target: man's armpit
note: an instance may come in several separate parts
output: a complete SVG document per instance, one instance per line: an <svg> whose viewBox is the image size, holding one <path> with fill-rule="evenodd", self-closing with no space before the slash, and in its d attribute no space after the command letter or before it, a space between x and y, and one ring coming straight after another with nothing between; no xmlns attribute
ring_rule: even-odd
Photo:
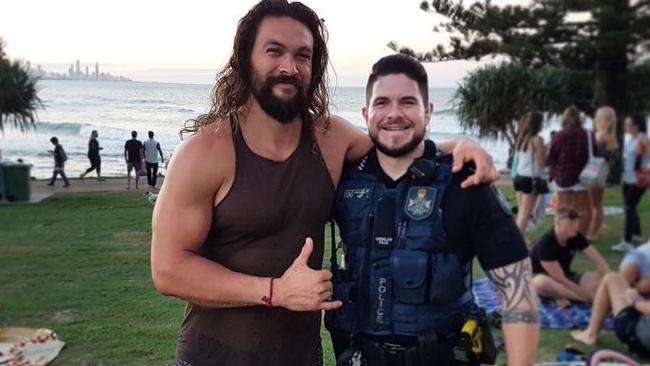
<svg viewBox="0 0 650 366"><path fill-rule="evenodd" d="M536 323L538 320L538 298L532 286L532 280L530 260L527 258L517 262L487 272L487 276L491 280L501 293L503 299L502 314L502 319L503 323Z"/></svg>

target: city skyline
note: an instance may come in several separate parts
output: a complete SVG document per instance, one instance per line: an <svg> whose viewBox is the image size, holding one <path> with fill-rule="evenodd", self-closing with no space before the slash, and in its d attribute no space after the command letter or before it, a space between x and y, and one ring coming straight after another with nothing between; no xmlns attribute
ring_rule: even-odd
<svg viewBox="0 0 650 366"><path fill-rule="evenodd" d="M90 73L88 64L84 64L85 72L81 72L81 60L78 59L70 65L66 72L59 72L43 69L41 64L37 64L35 69L32 68L32 64L30 60L25 61L27 71L32 72L44 80L52 79L55 80L67 80L98 81L132 81L130 78L119 75L114 75L109 72L99 72L99 62L95 62L94 67L94 71Z"/></svg>
<svg viewBox="0 0 650 366"><path fill-rule="evenodd" d="M8 0L2 4L4 17L0 14L0 35L5 41L7 55L13 59L30 60L34 64L66 64L72 59L101 60L106 66L106 71L142 81L183 82L206 84L213 84L218 69L225 65L230 55L237 22L258 0L245 0L234 2L207 2L199 0L186 0L182 4L169 2L115 0L109 3L98 1L97 8L101 10L101 17L80 0L62 0L64 3L42 0ZM420 0L397 1L393 0L354 1L338 0L304 0L325 20L329 33L328 47L333 70L330 74L332 84L342 86L364 86L370 66L379 58L392 52L386 45L391 41L420 50L428 50L440 43L448 42L448 34L436 34L431 29L441 18L419 9ZM426 65L432 86L455 86L467 73L486 63L473 61L456 61ZM33 13L32 26L19 17L8 15ZM494 0L495 3L525 3L527 0ZM67 67L56 72L67 72ZM74 8L74 12L65 11Z"/></svg>

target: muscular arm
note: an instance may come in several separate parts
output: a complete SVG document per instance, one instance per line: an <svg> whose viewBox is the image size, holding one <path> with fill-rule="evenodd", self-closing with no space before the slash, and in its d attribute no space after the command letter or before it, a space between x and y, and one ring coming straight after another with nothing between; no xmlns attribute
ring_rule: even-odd
<svg viewBox="0 0 650 366"><path fill-rule="evenodd" d="M264 304L262 297L268 294L270 279L251 276L234 272L219 264L199 255L199 251L207 236L212 223L215 196L226 176L227 164L220 169L195 169L211 150L205 148L203 137L198 135L180 147L176 159L170 164L168 172L155 206L152 222L152 242L151 257L152 275L155 286L161 293L183 299L207 307L241 306L256 304Z"/></svg>
<svg viewBox="0 0 650 366"><path fill-rule="evenodd" d="M219 132L198 133L184 142L175 154L169 166L168 173L155 206L152 223L152 240L151 259L152 275L155 286L163 294L176 297L206 307L236 307L266 304L268 300L274 305L297 311L331 310L341 306L341 301L328 301L331 287L331 272L327 270L314 270L308 267L308 260L312 253L313 243L308 237L299 255L281 277L274 279L272 301L263 298L270 297L271 279L234 272L219 263L201 256L201 250L212 226L214 205L226 194L229 183L233 178L235 159L231 136L219 139ZM210 159L211 165L202 170L195 167L204 165L205 159Z"/></svg>
<svg viewBox="0 0 650 366"><path fill-rule="evenodd" d="M608 264L604 259L600 253L591 245L590 245L581 252L593 263L597 270L600 275L603 276L611 271L611 270Z"/></svg>
<svg viewBox="0 0 650 366"><path fill-rule="evenodd" d="M576 284L566 277L560 265L557 261L545 261L540 261L541 265L549 276L550 277L562 285L568 290L573 293L577 300L587 302L591 302L589 295L584 293L582 288Z"/></svg>
<svg viewBox="0 0 650 366"><path fill-rule="evenodd" d="M518 262L492 270L487 272L487 276L499 290L503 298L502 315L502 326L507 352L507 362L508 366L521 365L532 365L535 361L539 339L538 308L538 299L531 282L532 278L530 260L526 258Z"/></svg>

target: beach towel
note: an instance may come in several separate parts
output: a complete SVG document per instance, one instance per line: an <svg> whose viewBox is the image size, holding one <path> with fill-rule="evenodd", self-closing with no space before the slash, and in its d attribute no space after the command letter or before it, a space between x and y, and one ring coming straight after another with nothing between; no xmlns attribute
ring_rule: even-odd
<svg viewBox="0 0 650 366"><path fill-rule="evenodd" d="M65 343L58 339L55 333L48 329L36 329L13 327L0 327L0 365L5 366L45 366L55 359L63 348Z"/></svg>
<svg viewBox="0 0 650 366"><path fill-rule="evenodd" d="M563 309L557 306L553 300L543 300L540 305L539 316L539 320L541 328L558 329L582 329L587 327L591 314L591 305L587 304L573 304L569 308ZM486 278L479 278L473 280L473 291L476 303L486 311L489 317L493 316L501 313L501 297L495 286ZM613 330L613 318L610 314L605 323L604 329Z"/></svg>

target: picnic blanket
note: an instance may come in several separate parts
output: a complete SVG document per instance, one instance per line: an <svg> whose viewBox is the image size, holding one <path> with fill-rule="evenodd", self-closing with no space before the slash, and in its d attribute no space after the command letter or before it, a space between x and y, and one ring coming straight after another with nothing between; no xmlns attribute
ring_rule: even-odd
<svg viewBox="0 0 650 366"><path fill-rule="evenodd" d="M563 309L557 306L553 300L543 300L540 305L539 316L539 320L541 328L558 329L571 329L573 328L582 329L587 327L591 314L591 304L573 304L569 308ZM489 316L493 316L495 313L500 315L502 306L500 294L494 285L486 278L479 278L473 280L473 291L476 303L486 311ZM604 329L613 330L613 317L610 315L605 322Z"/></svg>
<svg viewBox="0 0 650 366"><path fill-rule="evenodd" d="M45 366L55 359L63 348L65 343L58 339L55 333L48 329L36 329L13 327L0 327L0 366Z"/></svg>

